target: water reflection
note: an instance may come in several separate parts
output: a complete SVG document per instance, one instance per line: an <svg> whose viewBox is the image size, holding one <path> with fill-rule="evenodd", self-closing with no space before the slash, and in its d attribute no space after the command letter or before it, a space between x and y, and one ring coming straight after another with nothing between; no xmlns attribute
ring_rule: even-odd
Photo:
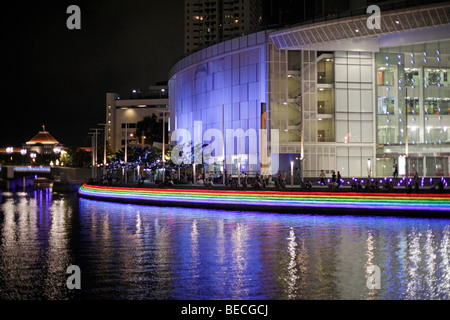
<svg viewBox="0 0 450 320"><path fill-rule="evenodd" d="M424 246L425 260L426 269L425 278L425 284L427 288L428 286L430 292L435 292L436 288L436 261L435 263L436 258L435 249L436 245L434 242L434 235L432 230L429 227L426 231L426 238ZM432 294L428 294L428 297L432 299L435 298Z"/></svg>
<svg viewBox="0 0 450 320"><path fill-rule="evenodd" d="M66 283L65 272L70 262L70 253L68 241L68 221L71 217L71 208L67 207L62 199L52 201L51 191L43 189L32 193L18 192L13 195L6 193L4 202L1 206L0 215L1 220L0 228L1 232L0 249L1 299L30 299L64 297L64 287L55 285L59 283Z"/></svg>
<svg viewBox="0 0 450 320"><path fill-rule="evenodd" d="M296 250L297 244L294 230L291 226L288 239L287 240L289 241L287 250L290 258L287 268L288 274L286 281L286 294L288 299L292 299L296 297L296 292L298 276L297 273L298 272L297 267L296 258L297 254Z"/></svg>
<svg viewBox="0 0 450 320"><path fill-rule="evenodd" d="M374 237L371 230L367 230L366 251L367 261L365 265L366 275L366 286L372 287L370 286L374 286L367 294L367 299L374 299L376 296L377 289L372 289L375 288L379 288L376 284L377 278L375 277L369 278L369 275L368 271L372 271L378 272L372 267L376 264L374 263L375 253L374 255L375 248ZM370 274L371 277L373 275L371 274Z"/></svg>
<svg viewBox="0 0 450 320"><path fill-rule="evenodd" d="M438 258L438 271L436 276L440 280L437 284L437 288L436 293L441 299L449 299L450 295L450 225L447 224L444 229L442 240L436 243L439 243Z"/></svg>
<svg viewBox="0 0 450 320"><path fill-rule="evenodd" d="M0 205L0 298L5 299L212 299L450 299L450 221L442 219L426 219L336 216L268 214L248 212L232 212L179 208L164 208L100 202L53 194L49 189L30 193L4 194L5 201ZM82 290L71 290L66 289L66 267L72 264L80 266L82 273ZM381 289L367 289L367 266L378 265L381 271Z"/></svg>

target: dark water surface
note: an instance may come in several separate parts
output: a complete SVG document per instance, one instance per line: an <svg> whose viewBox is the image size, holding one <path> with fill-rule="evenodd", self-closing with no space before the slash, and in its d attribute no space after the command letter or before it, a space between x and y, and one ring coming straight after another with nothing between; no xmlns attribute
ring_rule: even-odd
<svg viewBox="0 0 450 320"><path fill-rule="evenodd" d="M302 215L156 207L120 204L80 199L73 195L57 194L47 190L26 192L4 193L0 209L0 299L232 299L261 299L265 300L310 299L450 299L450 219L426 219L383 217L333 216L314 215L307 211ZM68 290L66 283L69 276L66 272L69 265L78 265L81 271L81 290ZM380 289L369 289L367 285L367 268L373 265L379 267L379 280Z"/></svg>

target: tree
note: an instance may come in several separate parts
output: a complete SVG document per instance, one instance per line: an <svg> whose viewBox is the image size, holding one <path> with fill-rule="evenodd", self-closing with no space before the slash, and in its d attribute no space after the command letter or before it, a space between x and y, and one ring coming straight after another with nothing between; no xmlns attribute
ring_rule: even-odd
<svg viewBox="0 0 450 320"><path fill-rule="evenodd" d="M122 174L122 169L126 169L127 173L139 167L141 170L148 169L155 172L158 169L162 169L161 155L163 151L155 147L143 147L136 144L134 145L128 145L127 152L127 161L125 164L125 148L123 148L117 152L114 158L112 158L108 167L109 172L117 174L118 173ZM176 167L171 160L166 160L166 169L173 169ZM165 149L166 159L170 159L172 148Z"/></svg>
<svg viewBox="0 0 450 320"><path fill-rule="evenodd" d="M153 144L153 142L162 142L163 127L163 123L162 119L157 120L156 114L152 114L152 116L147 116L141 121L137 123L136 134L140 140L144 135L146 138L147 144ZM166 122L165 135L166 135L165 140L168 144L168 126Z"/></svg>
<svg viewBox="0 0 450 320"><path fill-rule="evenodd" d="M90 167L92 163L92 158L91 153L83 149L73 146L71 146L67 148L67 153L62 160L67 166L72 167Z"/></svg>
<svg viewBox="0 0 450 320"><path fill-rule="evenodd" d="M139 166L149 168L157 167L160 166L161 150L153 147L143 147L139 145L129 145L127 149L127 162L125 165L125 148L120 149L122 150L117 151L115 157L111 159L110 167L112 171L116 171L120 170L125 167L128 169L133 169Z"/></svg>

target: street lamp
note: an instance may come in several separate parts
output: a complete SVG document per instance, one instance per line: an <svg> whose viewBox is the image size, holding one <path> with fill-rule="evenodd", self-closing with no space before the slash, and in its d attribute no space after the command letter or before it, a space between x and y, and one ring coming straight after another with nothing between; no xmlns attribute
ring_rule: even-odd
<svg viewBox="0 0 450 320"><path fill-rule="evenodd" d="M58 166L59 164L58 153L60 156L61 150L61 148L59 147L54 147L53 150L54 153L56 158L55 161L55 165Z"/></svg>
<svg viewBox="0 0 450 320"><path fill-rule="evenodd" d="M11 155L10 158L11 162L13 159L12 153L14 152L14 148L12 147L7 147L6 150L7 154L10 155Z"/></svg>
<svg viewBox="0 0 450 320"><path fill-rule="evenodd" d="M128 160L128 122L126 122L125 125L125 145L124 162L125 166L124 175L124 180L126 184L127 182L127 173L126 168ZM131 132L130 136L132 137L133 135Z"/></svg>
<svg viewBox="0 0 450 320"><path fill-rule="evenodd" d="M170 111L168 110L163 110L163 129L162 146L162 156L163 174L162 181L164 184L165 178L165 117L166 113L170 113Z"/></svg>
<svg viewBox="0 0 450 320"><path fill-rule="evenodd" d="M32 159L33 163L35 163L37 154L35 152L31 152L30 155L30 156Z"/></svg>
<svg viewBox="0 0 450 320"><path fill-rule="evenodd" d="M303 183L304 179L303 174L304 176L304 171L303 167L305 158L304 155L304 128L303 124L304 118L303 108L303 104L302 102L301 110L301 114L300 133L301 138L300 153L300 175L301 183Z"/></svg>
<svg viewBox="0 0 450 320"><path fill-rule="evenodd" d="M107 156L107 151L106 147L107 141L107 123L98 123L98 125L104 125L104 143L103 166L103 174L106 175Z"/></svg>
<svg viewBox="0 0 450 320"><path fill-rule="evenodd" d="M128 144L128 122L126 122L125 125L125 148L124 152L125 150L124 157L124 162L127 163L128 153L127 154Z"/></svg>
<svg viewBox="0 0 450 320"><path fill-rule="evenodd" d="M224 117L224 104L222 104L222 146L223 164L223 168L222 173L223 179L223 186L226 186L226 181L227 177L226 176L226 165L225 142L225 136Z"/></svg>
<svg viewBox="0 0 450 320"><path fill-rule="evenodd" d="M406 178L405 182L407 187L407 180L409 176L408 158L409 154L409 148L408 125L408 104L407 99L408 97L407 88L405 88L405 159L406 169L405 167L406 174Z"/></svg>
<svg viewBox="0 0 450 320"><path fill-rule="evenodd" d="M96 132L92 132L88 134L92 135L92 178L95 179L97 178L97 150L98 138L97 140L98 135L98 131L102 129L96 128L90 128L90 130L94 130Z"/></svg>
<svg viewBox="0 0 450 320"><path fill-rule="evenodd" d="M294 169L293 171L294 166L294 162L293 160L290 162L291 166L291 186L293 186L294 182Z"/></svg>

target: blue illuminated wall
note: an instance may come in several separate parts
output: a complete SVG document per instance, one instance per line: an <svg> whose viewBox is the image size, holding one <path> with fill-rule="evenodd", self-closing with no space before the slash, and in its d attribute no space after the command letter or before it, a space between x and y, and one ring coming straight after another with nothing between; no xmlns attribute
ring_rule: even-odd
<svg viewBox="0 0 450 320"><path fill-rule="evenodd" d="M261 126L261 104L267 102L267 81L266 46L265 33L261 32L223 42L197 52L185 58L176 64L171 72L171 78L169 82L169 103L171 114L170 125L172 129L187 129L193 138L195 129L203 133L209 129L217 129L224 133L228 129L256 130L259 139L259 130ZM247 171L257 171L259 164L253 165L248 163L249 151L249 139L240 140L245 146L245 157L247 157L247 163L243 163ZM237 154L238 141L235 142L235 150L225 150L226 154ZM259 153L260 145L258 144L257 152ZM234 170L229 167L228 172Z"/></svg>

